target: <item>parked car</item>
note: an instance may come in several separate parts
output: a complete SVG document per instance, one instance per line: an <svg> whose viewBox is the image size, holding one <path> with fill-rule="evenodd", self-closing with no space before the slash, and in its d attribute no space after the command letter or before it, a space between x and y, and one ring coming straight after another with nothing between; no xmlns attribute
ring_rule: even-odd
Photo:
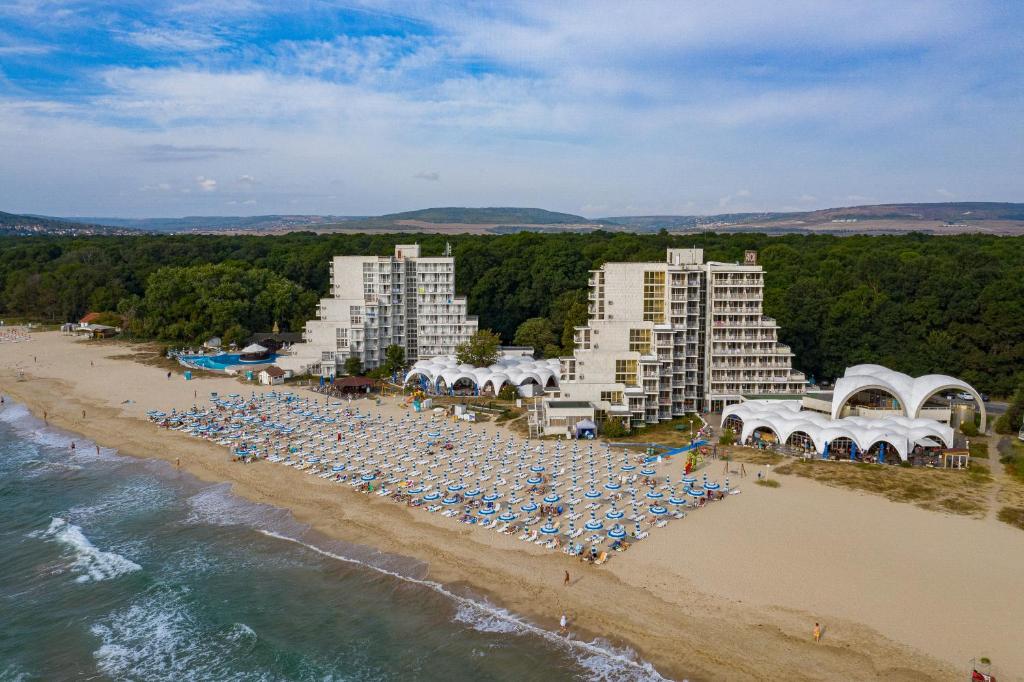
<svg viewBox="0 0 1024 682"><path fill-rule="evenodd" d="M980 396L983 402L989 402L989 395L985 393L980 393Z"/></svg>
<svg viewBox="0 0 1024 682"><path fill-rule="evenodd" d="M962 400L968 401L973 400L973 396L967 392L960 392L954 395L957 399Z"/></svg>

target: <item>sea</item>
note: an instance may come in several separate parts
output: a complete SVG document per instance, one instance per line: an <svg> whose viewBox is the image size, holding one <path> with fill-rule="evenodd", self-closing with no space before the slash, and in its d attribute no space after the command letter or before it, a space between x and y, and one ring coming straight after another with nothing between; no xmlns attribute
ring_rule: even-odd
<svg viewBox="0 0 1024 682"><path fill-rule="evenodd" d="M252 503L232 495L225 484L203 483L162 461L123 457L84 438L46 426L20 405L8 402L0 408L0 681L57 680L317 680L443 680L506 681L557 680L658 681L666 679L630 650L602 640L567 639L472 594L427 580L424 564L317 535L282 510Z"/></svg>

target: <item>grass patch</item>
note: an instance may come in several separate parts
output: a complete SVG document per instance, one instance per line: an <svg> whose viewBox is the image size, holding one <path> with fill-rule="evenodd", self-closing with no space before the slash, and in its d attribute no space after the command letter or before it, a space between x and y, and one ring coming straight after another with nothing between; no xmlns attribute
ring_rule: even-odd
<svg viewBox="0 0 1024 682"><path fill-rule="evenodd" d="M986 488L993 483L988 469L978 464L973 470L961 471L921 468L907 468L888 465L820 461L816 460L792 460L774 469L777 474L801 476L835 487L847 488L880 495L894 501L912 504L927 509L977 517L983 517L987 510Z"/></svg>
<svg viewBox="0 0 1024 682"><path fill-rule="evenodd" d="M1000 458L1000 462L1004 465L1005 473L1017 481L1024 484L1024 447L1019 446L1017 443L1012 443L1009 451Z"/></svg>
<svg viewBox="0 0 1024 682"><path fill-rule="evenodd" d="M780 482L774 479L760 479L755 481L757 485L770 488L778 488L782 485Z"/></svg>
<svg viewBox="0 0 1024 682"><path fill-rule="evenodd" d="M1024 508L1004 507L999 510L998 515L999 520L1003 522L1018 528L1024 531Z"/></svg>
<svg viewBox="0 0 1024 682"><path fill-rule="evenodd" d="M726 451L728 455L730 462L741 462L761 465L768 464L775 465L785 460L785 457L769 450L760 450L755 448L743 447L729 447ZM723 454L723 446L719 446L719 453Z"/></svg>
<svg viewBox="0 0 1024 682"><path fill-rule="evenodd" d="M969 453L972 459L989 459L989 447L988 443L983 441L984 442L972 442L969 448Z"/></svg>
<svg viewBox="0 0 1024 682"><path fill-rule="evenodd" d="M696 439L696 432L704 425L696 415L686 415L668 421L644 426L633 430L629 435L617 440L624 440L640 442L651 442L671 446L680 446L689 445L691 438L691 431Z"/></svg>

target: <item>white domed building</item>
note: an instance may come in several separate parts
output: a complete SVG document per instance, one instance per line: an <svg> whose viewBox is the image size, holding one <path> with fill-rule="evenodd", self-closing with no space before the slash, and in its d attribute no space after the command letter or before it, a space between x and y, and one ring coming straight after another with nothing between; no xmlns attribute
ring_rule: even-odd
<svg viewBox="0 0 1024 682"><path fill-rule="evenodd" d="M546 390L559 388L559 359L536 360L530 356L504 352L499 360L487 367L476 367L466 364L459 364L456 358L450 355L437 356L416 362L404 378L404 384L418 386L429 394L497 395L505 385L512 385L522 395L539 394Z"/></svg>

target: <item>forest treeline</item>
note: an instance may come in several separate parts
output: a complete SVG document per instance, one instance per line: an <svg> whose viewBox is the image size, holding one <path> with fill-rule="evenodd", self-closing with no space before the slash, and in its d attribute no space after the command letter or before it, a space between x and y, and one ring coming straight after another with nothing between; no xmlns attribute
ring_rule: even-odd
<svg viewBox="0 0 1024 682"><path fill-rule="evenodd" d="M470 312L510 344L523 323L529 321L519 336L539 340L540 350L552 353L571 349L571 327L586 319L586 274L606 261L663 261L666 247L703 247L707 260L739 261L745 250L757 250L766 274L765 312L781 324L780 339L794 349L796 367L819 379L833 379L852 363L878 363L912 374L939 372L960 376L987 392L1008 396L1024 379L1024 239L976 235L829 236L736 234L668 235L595 232L590 234L428 235L294 233L276 237L195 235L67 238L32 237L0 238L0 314L56 322L75 320L88 311L120 312L134 333L176 342L194 342L215 334L239 339L277 323L285 330L300 330L329 286L328 262L333 255L391 255L395 244L418 240L425 255L440 255L448 241L457 260L457 291L468 296Z"/></svg>

